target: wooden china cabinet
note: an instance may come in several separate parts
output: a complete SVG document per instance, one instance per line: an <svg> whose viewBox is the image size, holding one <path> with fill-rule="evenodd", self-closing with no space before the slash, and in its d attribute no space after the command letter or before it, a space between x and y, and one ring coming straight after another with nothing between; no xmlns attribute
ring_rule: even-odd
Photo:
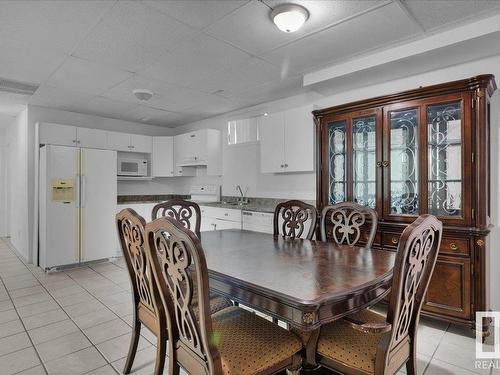
<svg viewBox="0 0 500 375"><path fill-rule="evenodd" d="M451 322L475 326L475 312L489 310L488 239L490 220L490 98L496 88L493 75L482 75L473 78L431 86L314 111L318 146L317 169L317 205L319 210L327 205L343 201L354 201L375 209L380 219L374 246L395 252L402 229L420 214L430 213L438 217L445 226L437 264L427 295L423 311L425 315ZM489 322L483 322L483 334L488 335Z"/></svg>

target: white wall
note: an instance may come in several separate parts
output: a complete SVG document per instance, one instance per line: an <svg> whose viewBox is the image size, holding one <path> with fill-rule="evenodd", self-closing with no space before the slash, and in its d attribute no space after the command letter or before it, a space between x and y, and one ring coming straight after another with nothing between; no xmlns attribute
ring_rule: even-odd
<svg viewBox="0 0 500 375"><path fill-rule="evenodd" d="M28 133L27 110L25 109L16 118L12 124L7 127L6 132L9 151L8 159L9 161L8 172L9 182L9 208L8 217L10 229L11 242L20 254L26 259L30 260L30 241L32 230L28 225L29 219L32 214L29 210L29 202L33 197L28 195Z"/></svg>
<svg viewBox="0 0 500 375"><path fill-rule="evenodd" d="M7 165L8 161L7 152L7 146L6 133L5 129L0 129L0 237L7 236L8 234L8 228L7 226L8 222L7 189L7 185L8 181L7 170L8 170Z"/></svg>
<svg viewBox="0 0 500 375"><path fill-rule="evenodd" d="M190 124L174 129L178 134L192 129L209 128L225 129L228 119L238 117L238 113L246 113L267 111L273 112L304 105L312 104L318 108L323 108L416 88L420 86L430 85L468 78L477 75L490 73L495 75L500 86L500 56L493 57L407 77L388 81L383 83L345 91L326 97L319 95L299 96L273 102ZM223 194L234 195L234 184L241 184L250 187L249 196L277 197L284 198L293 197L307 199L315 199L315 173L299 173L291 175L272 175L259 173L259 145L251 145L239 148L224 147L224 175L222 179L213 179L214 183L218 181L223 185ZM500 157L498 147L500 143L500 90L498 90L492 99L491 116L492 148L491 163L492 203L491 254L490 264L491 276L491 301L493 309L500 311L500 245L500 208L499 190L500 182ZM196 183L205 179L198 177L178 179L174 182L174 191L185 192L189 184Z"/></svg>

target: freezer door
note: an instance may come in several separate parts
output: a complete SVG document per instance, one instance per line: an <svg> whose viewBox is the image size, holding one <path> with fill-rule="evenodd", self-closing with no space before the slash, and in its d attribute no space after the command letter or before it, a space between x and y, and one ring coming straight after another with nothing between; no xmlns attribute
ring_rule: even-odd
<svg viewBox="0 0 500 375"><path fill-rule="evenodd" d="M40 150L40 202L39 217L40 233L39 262L43 270L58 266L78 263L79 259L79 195L78 180L79 150L73 147L47 145Z"/></svg>
<svg viewBox="0 0 500 375"><path fill-rule="evenodd" d="M116 151L90 149L81 148L81 261L83 262L113 257L117 255L116 239L117 235L115 220L117 201L117 155Z"/></svg>

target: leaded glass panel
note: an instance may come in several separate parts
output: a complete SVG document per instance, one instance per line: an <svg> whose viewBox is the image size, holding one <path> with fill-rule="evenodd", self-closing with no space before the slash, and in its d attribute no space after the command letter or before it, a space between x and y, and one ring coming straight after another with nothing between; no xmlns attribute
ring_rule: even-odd
<svg viewBox="0 0 500 375"><path fill-rule="evenodd" d="M346 144L346 121L338 121L330 124L328 129L329 149L329 204L346 201L346 179L347 179L345 166L346 162Z"/></svg>
<svg viewBox="0 0 500 375"><path fill-rule="evenodd" d="M456 102L449 104L444 104L428 106L427 110L428 148L428 185L429 213L438 216L462 216L462 150L461 103Z"/></svg>
<svg viewBox="0 0 500 375"><path fill-rule="evenodd" d="M417 109L407 109L409 110L394 111L390 113L390 206L391 204L390 213L395 214L418 215L419 211L418 170L418 113Z"/></svg>
<svg viewBox="0 0 500 375"><path fill-rule="evenodd" d="M376 119L374 116L353 119L352 131L353 145L353 189L354 201L362 205L375 208L376 200Z"/></svg>

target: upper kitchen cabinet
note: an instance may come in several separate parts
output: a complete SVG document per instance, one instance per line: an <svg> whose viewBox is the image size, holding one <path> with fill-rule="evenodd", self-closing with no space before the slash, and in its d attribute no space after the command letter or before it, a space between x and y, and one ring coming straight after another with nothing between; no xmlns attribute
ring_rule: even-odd
<svg viewBox="0 0 500 375"><path fill-rule="evenodd" d="M63 125L51 123L39 123L39 143L42 144L60 145L67 146L77 146L77 128L74 126Z"/></svg>
<svg viewBox="0 0 500 375"><path fill-rule="evenodd" d="M102 130L96 129L84 128L66 125L51 123L40 123L39 128L39 144L45 144L83 147L88 148L103 149L107 149L107 132Z"/></svg>
<svg viewBox="0 0 500 375"><path fill-rule="evenodd" d="M147 153L152 153L152 137L148 136L114 132L108 132L108 148L113 150L120 151L130 152Z"/></svg>
<svg viewBox="0 0 500 375"><path fill-rule="evenodd" d="M219 130L211 129L205 129L174 136L174 161L175 171L182 167L184 171L188 167L207 167L207 175L222 175L222 156L221 133Z"/></svg>
<svg viewBox="0 0 500 375"><path fill-rule="evenodd" d="M169 136L163 136L161 137L153 137L152 169L153 173L153 177L174 177L173 146L173 137Z"/></svg>
<svg viewBox="0 0 500 375"><path fill-rule="evenodd" d="M107 132L103 130L84 128L77 128L77 143L79 147L90 148L103 149L107 149Z"/></svg>
<svg viewBox="0 0 500 375"><path fill-rule="evenodd" d="M307 106L268 115L261 118L260 125L261 165L261 173L267 173L305 172L314 170L314 126L311 106Z"/></svg>

